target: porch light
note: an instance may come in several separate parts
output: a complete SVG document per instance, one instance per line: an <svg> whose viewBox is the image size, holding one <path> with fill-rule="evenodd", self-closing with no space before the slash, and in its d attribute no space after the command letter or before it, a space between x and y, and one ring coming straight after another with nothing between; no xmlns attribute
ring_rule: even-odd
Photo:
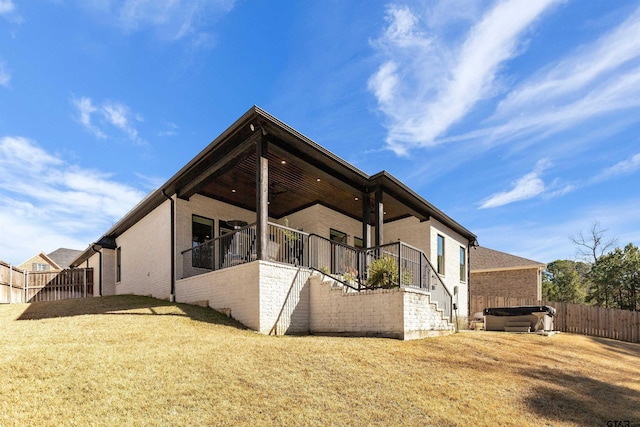
<svg viewBox="0 0 640 427"><path fill-rule="evenodd" d="M357 197L355 197L355 201L358 201L360 199Z"/></svg>
<svg viewBox="0 0 640 427"><path fill-rule="evenodd" d="M232 191L231 189L232 193L236 193L236 189L232 189Z"/></svg>
<svg viewBox="0 0 640 427"><path fill-rule="evenodd" d="M317 178L316 181L319 182L322 180L319 178Z"/></svg>
<svg viewBox="0 0 640 427"><path fill-rule="evenodd" d="M281 164L284 165L286 164L286 161L285 160L281 160Z"/></svg>

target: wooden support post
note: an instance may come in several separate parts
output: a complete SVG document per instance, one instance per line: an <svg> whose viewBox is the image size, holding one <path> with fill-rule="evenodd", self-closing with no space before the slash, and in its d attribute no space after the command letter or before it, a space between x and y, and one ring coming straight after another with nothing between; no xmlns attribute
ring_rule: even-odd
<svg viewBox="0 0 640 427"><path fill-rule="evenodd" d="M269 240L268 231L268 161L267 156L268 144L263 136L256 144L256 213L257 217L256 222L256 231L257 237L256 246L257 260L267 260L267 249Z"/></svg>
<svg viewBox="0 0 640 427"><path fill-rule="evenodd" d="M369 194L363 192L362 197L362 236L363 248L369 248L371 245L371 233L370 229L371 219L371 212L370 199Z"/></svg>
<svg viewBox="0 0 640 427"><path fill-rule="evenodd" d="M383 192L381 188L377 188L375 192L375 208L374 212L375 216L375 246L381 246L384 242L383 224L384 220Z"/></svg>

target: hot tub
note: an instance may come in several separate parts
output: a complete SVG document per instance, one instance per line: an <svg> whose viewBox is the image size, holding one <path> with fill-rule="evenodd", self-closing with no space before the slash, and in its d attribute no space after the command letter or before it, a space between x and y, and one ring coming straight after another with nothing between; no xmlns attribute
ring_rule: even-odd
<svg viewBox="0 0 640 427"><path fill-rule="evenodd" d="M485 308L483 312L485 321L484 324L485 330L490 331L525 332L550 331L554 330L554 324L553 319L556 313L555 308L550 306L517 306L515 307Z"/></svg>

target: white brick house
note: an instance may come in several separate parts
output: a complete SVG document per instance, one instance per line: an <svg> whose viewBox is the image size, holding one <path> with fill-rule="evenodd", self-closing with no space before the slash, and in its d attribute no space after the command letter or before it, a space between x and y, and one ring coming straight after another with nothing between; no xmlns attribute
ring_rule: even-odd
<svg viewBox="0 0 640 427"><path fill-rule="evenodd" d="M476 243L476 236L385 171L369 176L260 109L254 106L155 192L150 194L77 258L72 265L94 267L96 295L140 294L190 303L203 302L216 309L223 310L252 329L268 334L297 333L389 336L406 339L450 331L454 305L460 318L468 315L468 248ZM373 286L372 265L383 258L394 273L381 286Z"/></svg>

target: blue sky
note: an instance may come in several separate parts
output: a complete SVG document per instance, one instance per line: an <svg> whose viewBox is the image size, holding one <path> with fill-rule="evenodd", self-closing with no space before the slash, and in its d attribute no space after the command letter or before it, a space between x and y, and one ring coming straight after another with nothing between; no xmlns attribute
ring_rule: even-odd
<svg viewBox="0 0 640 427"><path fill-rule="evenodd" d="M254 103L369 174L387 170L473 232L484 246L545 262L575 258L575 248L567 236L588 230L595 221L622 245L640 242L640 1L461 1L457 0L396 2L329 0L312 1L154 0L0 0L0 260L17 264L40 251L49 252L61 247L84 249L154 188L160 186Z"/></svg>

